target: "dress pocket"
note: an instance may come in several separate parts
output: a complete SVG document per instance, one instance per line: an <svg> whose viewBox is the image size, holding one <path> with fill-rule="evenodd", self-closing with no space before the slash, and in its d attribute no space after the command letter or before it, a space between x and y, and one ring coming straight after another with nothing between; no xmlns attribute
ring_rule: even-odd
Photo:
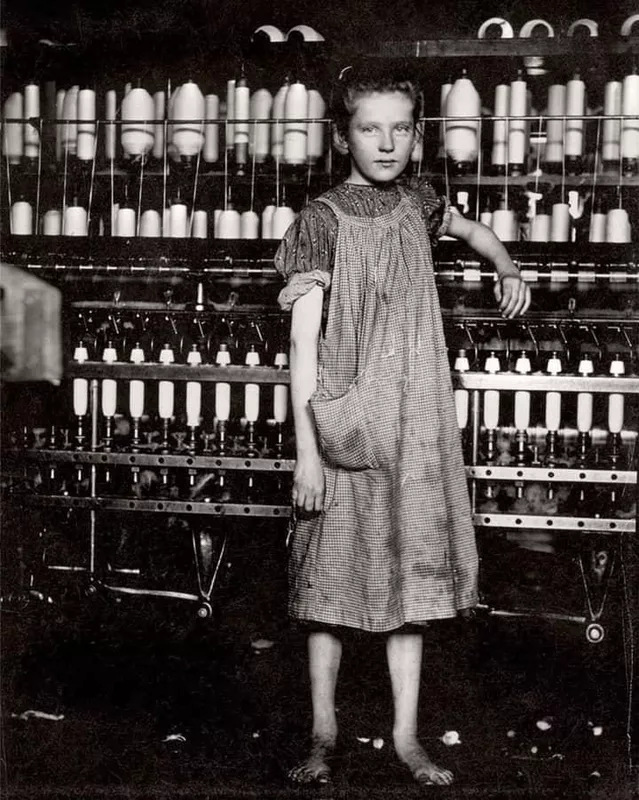
<svg viewBox="0 0 639 800"><path fill-rule="evenodd" d="M336 397L329 396L321 387L311 396L309 403L314 415L322 451L328 462L343 469L354 470L377 469L379 464L372 447L364 390L361 382L355 381L343 395Z"/></svg>

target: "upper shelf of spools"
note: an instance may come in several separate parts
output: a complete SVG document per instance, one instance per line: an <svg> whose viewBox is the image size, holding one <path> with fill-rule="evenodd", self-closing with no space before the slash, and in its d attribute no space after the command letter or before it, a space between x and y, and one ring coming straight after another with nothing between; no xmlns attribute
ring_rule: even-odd
<svg viewBox="0 0 639 800"><path fill-rule="evenodd" d="M202 73L161 63L154 69L123 69L88 79L78 59L68 56L63 70L47 72L40 62L33 81L9 72L4 88L2 146L6 196L3 230L15 235L251 239L278 239L310 196L338 178L340 165L331 152L328 120L329 81L349 59L320 36L292 30L286 36L271 26L262 26L248 45L215 69ZM639 218L639 77L637 63L639 14L629 17L616 37L599 38L596 23L580 19L560 38L544 20L531 20L516 34L504 20L488 19L473 39L383 43L360 58L398 60L420 72L425 91L423 134L412 155L411 172L441 182L461 212L483 220L504 240L630 243Z"/></svg>

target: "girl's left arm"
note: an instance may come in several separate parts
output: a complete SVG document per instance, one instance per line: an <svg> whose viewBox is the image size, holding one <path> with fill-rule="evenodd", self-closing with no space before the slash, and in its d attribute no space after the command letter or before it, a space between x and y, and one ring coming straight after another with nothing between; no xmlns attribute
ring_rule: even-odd
<svg viewBox="0 0 639 800"><path fill-rule="evenodd" d="M457 213L452 213L446 233L455 238L464 241L483 258L493 263L497 276L494 292L502 315L507 318L512 318L526 312L531 302L531 290L522 278L518 269L513 262L503 244L489 228L481 223L469 220Z"/></svg>

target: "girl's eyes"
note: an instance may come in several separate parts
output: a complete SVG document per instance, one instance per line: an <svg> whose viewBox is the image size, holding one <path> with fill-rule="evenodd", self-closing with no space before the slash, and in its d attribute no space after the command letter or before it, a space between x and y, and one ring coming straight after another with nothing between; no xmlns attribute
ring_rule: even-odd
<svg viewBox="0 0 639 800"><path fill-rule="evenodd" d="M402 134L410 134L412 130L412 125L402 123L395 126L395 132ZM369 135L376 134L379 130L374 126L362 126L361 129L362 133Z"/></svg>

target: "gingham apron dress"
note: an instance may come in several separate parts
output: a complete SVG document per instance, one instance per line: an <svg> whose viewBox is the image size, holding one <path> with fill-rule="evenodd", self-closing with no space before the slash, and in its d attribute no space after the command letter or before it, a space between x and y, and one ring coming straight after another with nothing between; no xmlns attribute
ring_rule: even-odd
<svg viewBox="0 0 639 800"><path fill-rule="evenodd" d="M326 485L324 511L313 519L298 519L291 539L289 571L289 612L293 618L378 632L395 630L406 624L456 616L457 610L477 604L477 555L440 310L434 279L429 238L419 209L405 194L392 212L373 218L348 215L326 196L321 198L336 214L338 226L328 319L319 352L318 388L311 399L323 456Z"/></svg>

